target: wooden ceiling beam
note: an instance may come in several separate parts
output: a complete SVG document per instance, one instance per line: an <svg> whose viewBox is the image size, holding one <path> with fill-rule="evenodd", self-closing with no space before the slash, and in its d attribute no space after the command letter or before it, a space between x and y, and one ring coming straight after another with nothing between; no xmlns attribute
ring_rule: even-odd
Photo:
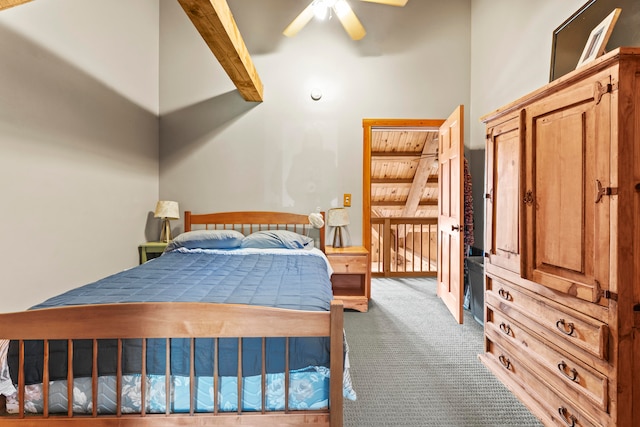
<svg viewBox="0 0 640 427"><path fill-rule="evenodd" d="M390 209L404 209L406 202L402 201L372 201L370 206L378 207L382 207ZM418 203L418 207L433 206L438 206L438 200L423 200ZM409 215L412 216L414 215Z"/></svg>
<svg viewBox="0 0 640 427"><path fill-rule="evenodd" d="M246 101L263 102L263 86L230 10L226 0L178 0L183 9L242 96Z"/></svg>
<svg viewBox="0 0 640 427"><path fill-rule="evenodd" d="M14 6L20 5L32 1L30 0L0 0L0 10L2 10L10 8Z"/></svg>
<svg viewBox="0 0 640 427"><path fill-rule="evenodd" d="M390 187L398 186L399 187L404 187L413 183L413 178L396 178L398 179L390 178L376 178L371 180L371 184L375 186ZM434 186L438 184L438 177L434 175L430 175L425 184L428 186Z"/></svg>
<svg viewBox="0 0 640 427"><path fill-rule="evenodd" d="M407 199L405 207L401 216L409 217L415 215L419 205L427 183L434 161L437 157L429 154L429 152L432 148L432 145L428 139L424 144L422 154L419 161ZM434 139L432 136L431 143Z"/></svg>
<svg viewBox="0 0 640 427"><path fill-rule="evenodd" d="M226 0L177 0L236 87L241 95L246 101L263 102L263 86L230 10ZM32 0L0 0L0 10L27 3Z"/></svg>

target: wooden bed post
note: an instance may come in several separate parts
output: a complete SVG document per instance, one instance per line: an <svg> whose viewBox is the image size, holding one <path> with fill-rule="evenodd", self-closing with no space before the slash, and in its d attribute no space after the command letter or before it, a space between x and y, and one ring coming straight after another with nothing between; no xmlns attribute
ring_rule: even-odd
<svg viewBox="0 0 640 427"><path fill-rule="evenodd" d="M185 211L184 216L184 232L192 231L191 230L191 211Z"/></svg>
<svg viewBox="0 0 640 427"><path fill-rule="evenodd" d="M343 325L344 315L343 302L340 300L332 300L330 310L330 327L331 331L330 348L330 399L329 403L330 413L330 427L343 427L343 381L344 359L344 332Z"/></svg>

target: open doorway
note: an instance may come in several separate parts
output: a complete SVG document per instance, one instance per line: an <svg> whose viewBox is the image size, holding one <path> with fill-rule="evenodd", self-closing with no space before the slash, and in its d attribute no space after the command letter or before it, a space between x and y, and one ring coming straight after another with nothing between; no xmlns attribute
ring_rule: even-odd
<svg viewBox="0 0 640 427"><path fill-rule="evenodd" d="M463 252L464 220L463 211L464 181L463 177L464 163L464 108L460 104L446 120L386 119L363 119L363 245L371 252L371 276L437 276L438 294L459 324L463 322Z"/></svg>
<svg viewBox="0 0 640 427"><path fill-rule="evenodd" d="M363 243L371 254L371 271L373 277L435 276L437 271L438 164L438 136L443 120L365 119L363 123L364 132L363 221Z"/></svg>

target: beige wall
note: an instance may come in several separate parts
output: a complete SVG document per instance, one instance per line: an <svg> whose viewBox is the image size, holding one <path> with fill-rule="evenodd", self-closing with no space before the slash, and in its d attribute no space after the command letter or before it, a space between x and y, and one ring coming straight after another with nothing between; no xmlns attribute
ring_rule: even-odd
<svg viewBox="0 0 640 427"><path fill-rule="evenodd" d="M587 0L472 0L471 39L471 48L470 137L466 144L470 149L469 153L473 183L476 247L483 248L484 218L484 157L485 129L479 118L549 82L551 53L552 32L583 4Z"/></svg>
<svg viewBox="0 0 640 427"><path fill-rule="evenodd" d="M137 245L144 240L148 212L154 208L158 195L158 99L158 4L144 0L113 1L91 0L36 1L0 12L0 229L0 311L21 310L63 291L137 264Z"/></svg>
<svg viewBox="0 0 640 427"><path fill-rule="evenodd" d="M350 233L353 243L361 243L363 118L446 118L458 104L469 104L470 54L470 2L466 0L411 0L404 9L356 1L349 2L369 32L361 42L351 41L335 18L325 23L310 22L295 38L286 38L280 33L305 6L305 2L278 0L228 0L264 85L264 103L246 103L241 99L176 2L172 0L161 0L161 83L160 88L161 140L160 189L162 197L179 199L183 208L198 212L253 209L290 210L303 213L342 205L342 193L353 193ZM319 87L324 95L320 101L311 101L310 90Z"/></svg>

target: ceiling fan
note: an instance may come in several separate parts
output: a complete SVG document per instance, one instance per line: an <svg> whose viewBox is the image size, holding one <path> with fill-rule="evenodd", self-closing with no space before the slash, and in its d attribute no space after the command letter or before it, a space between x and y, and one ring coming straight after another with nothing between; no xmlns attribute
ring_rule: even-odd
<svg viewBox="0 0 640 427"><path fill-rule="evenodd" d="M353 40L360 40L366 35L366 31L361 23L346 0L313 0L289 25L282 33L286 36L291 37L295 35L315 16L319 19L325 19L335 14L338 18L346 31ZM403 7L409 0L360 0L368 2Z"/></svg>

